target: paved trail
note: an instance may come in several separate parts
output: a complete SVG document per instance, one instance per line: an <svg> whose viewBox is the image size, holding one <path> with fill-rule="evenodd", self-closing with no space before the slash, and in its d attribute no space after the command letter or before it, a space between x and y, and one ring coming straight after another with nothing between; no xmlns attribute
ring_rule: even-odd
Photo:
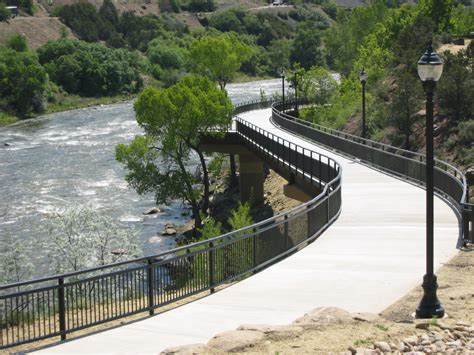
<svg viewBox="0 0 474 355"><path fill-rule="evenodd" d="M269 120L271 112L267 109L240 114L242 118L293 142L330 156L339 162L343 167L342 212L339 218L316 242L281 262L248 279L213 295L160 315L122 327L68 342L40 351L41 354L93 354L156 354L167 347L195 343L206 343L213 335L222 331L234 329L242 324L288 324L311 309L321 306L335 306L351 311L380 312L422 281L425 262L425 191L419 188L337 155L279 129L273 126ZM457 219L453 211L440 198L435 198L435 268L439 267L456 253L456 244L459 232Z"/></svg>

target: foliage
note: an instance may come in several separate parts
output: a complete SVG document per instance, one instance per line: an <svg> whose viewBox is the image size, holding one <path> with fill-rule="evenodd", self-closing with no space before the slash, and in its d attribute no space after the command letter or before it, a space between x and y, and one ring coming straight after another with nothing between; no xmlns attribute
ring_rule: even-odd
<svg viewBox="0 0 474 355"><path fill-rule="evenodd" d="M232 211L231 215L228 220L228 222L234 232L235 231L244 228L253 224L254 222L250 212L251 212L251 207L249 203L245 203L243 204L239 204L238 208Z"/></svg>
<svg viewBox="0 0 474 355"><path fill-rule="evenodd" d="M470 7L466 7L462 4L458 4L452 11L451 22L453 30L452 31L454 35L461 36L468 34L474 31L474 8Z"/></svg>
<svg viewBox="0 0 474 355"><path fill-rule="evenodd" d="M178 84L162 91L149 87L144 90L135 104L135 110L138 124L144 129L145 135L136 137L130 145L121 144L116 147L116 158L125 165L128 171L126 178L129 184L141 194L149 192L154 193L157 203L166 203L173 199L180 198L188 202L192 207L197 228L200 228L200 206L203 211L207 211L209 200L209 181L206 162L199 146L200 134L216 134L220 131L225 130L230 122L232 110L232 104L223 91L217 89L214 83L205 78L194 76L184 77ZM197 181L193 177L186 169L186 163L190 158L191 150L199 155L203 176L204 192L203 201L200 205L198 200L200 193L196 186Z"/></svg>
<svg viewBox="0 0 474 355"><path fill-rule="evenodd" d="M236 73L239 69L244 61L250 56L252 51L250 47L239 40L235 34L223 34L218 36L209 36L198 39L193 42L189 49L189 55L191 68L192 72L205 76L218 83L223 90L227 83L234 78Z"/></svg>
<svg viewBox="0 0 474 355"><path fill-rule="evenodd" d="M286 39L279 39L277 40L273 40L268 47L268 65L270 69L271 74L276 75L280 75L281 69L286 69L290 68L291 41Z"/></svg>
<svg viewBox="0 0 474 355"><path fill-rule="evenodd" d="M216 5L214 0L190 0L188 6L184 7L183 5L182 8L185 9L195 12L211 12L215 10L216 9Z"/></svg>
<svg viewBox="0 0 474 355"><path fill-rule="evenodd" d="M300 90L305 97L311 98L314 103L318 105L323 105L328 104L330 99L335 95L338 85L336 81L327 69L320 67L314 67L303 73L299 86Z"/></svg>
<svg viewBox="0 0 474 355"><path fill-rule="evenodd" d="M350 14L340 11L337 16L337 22L324 32L324 41L328 57L328 62L335 70L344 75L349 75L353 68L361 44L366 36L373 31L376 25L384 20L388 9L382 1L376 1L368 6L355 8Z"/></svg>
<svg viewBox="0 0 474 355"><path fill-rule="evenodd" d="M313 66L324 66L325 64L324 54L321 48L321 36L319 30L310 22L303 22L298 25L296 36L293 43L290 57L291 61L299 63L304 69L308 69Z"/></svg>
<svg viewBox="0 0 474 355"><path fill-rule="evenodd" d="M0 285L2 285L24 281L31 278L33 274L33 265L31 262L31 254L32 250L30 242L13 237L10 233L4 233L0 239L0 268L2 271L0 274Z"/></svg>
<svg viewBox="0 0 474 355"><path fill-rule="evenodd" d="M59 11L59 16L61 20L77 34L79 38L89 42L95 42L99 40L99 36L100 30L99 26L101 22L96 9L95 6L86 1L82 1L68 5L63 5Z"/></svg>
<svg viewBox="0 0 474 355"><path fill-rule="evenodd" d="M159 64L161 68L168 69L180 69L184 67L186 54L186 50L178 45L175 41L156 38L148 44L147 56L152 64Z"/></svg>
<svg viewBox="0 0 474 355"><path fill-rule="evenodd" d="M44 243L44 248L47 252L52 270L57 273L75 271L99 265L104 265L138 257L141 252L137 242L136 234L123 226L116 223L108 217L99 214L99 212L90 208L82 207L78 208L71 208L61 213L56 213L50 220L48 228L49 232L48 236Z"/></svg>
<svg viewBox="0 0 474 355"><path fill-rule="evenodd" d="M455 126L462 121L468 121L474 119L474 73L468 69L469 58L467 56L465 51L462 51L457 54L451 54L446 51L443 55L445 61L443 74L437 86L436 95L436 99L439 105L440 114L448 118L451 126Z"/></svg>
<svg viewBox="0 0 474 355"><path fill-rule="evenodd" d="M448 32L451 28L451 15L454 8L455 0L420 0L419 5L419 11L424 14L428 16L432 19L435 26L435 32Z"/></svg>
<svg viewBox="0 0 474 355"><path fill-rule="evenodd" d="M24 52L28 51L27 40L25 36L18 33L17 33L10 36L7 41L6 46L18 52Z"/></svg>
<svg viewBox="0 0 474 355"><path fill-rule="evenodd" d="M2 1L0 1L0 22L5 21L9 19L11 14L9 10L6 7L5 3Z"/></svg>
<svg viewBox="0 0 474 355"><path fill-rule="evenodd" d="M43 110L43 97L46 89L47 77L45 70L39 63L37 55L29 51L19 52L9 48L0 47L0 109L5 111L14 113L20 116L24 116L32 111L37 112Z"/></svg>
<svg viewBox="0 0 474 355"><path fill-rule="evenodd" d="M200 240L205 240L216 237L222 234L222 224L214 219L210 217L208 217L204 220L203 227L199 230L200 232Z"/></svg>
<svg viewBox="0 0 474 355"><path fill-rule="evenodd" d="M117 30L130 48L142 51L146 51L148 43L153 39L159 36L164 29L162 21L156 15L146 15L141 17L137 16L132 12L124 12L120 18Z"/></svg>
<svg viewBox="0 0 474 355"><path fill-rule="evenodd" d="M73 40L63 39L56 41L50 41L38 50L40 60L47 70L52 80L63 87L67 92L88 96L115 95L121 93L130 93L137 92L142 87L142 80L139 74L139 59L131 52L121 49L111 49L99 44L89 43Z"/></svg>
<svg viewBox="0 0 474 355"><path fill-rule="evenodd" d="M405 70L402 69L396 73L396 81L397 85L395 90L392 95L392 99L390 103L390 113L389 124L396 129L396 134L403 137L404 144L404 148L409 150L411 147L410 142L410 138L414 132L414 127L418 122L420 117L415 115L422 105L423 94L418 79ZM395 144L401 144L395 136L391 138Z"/></svg>

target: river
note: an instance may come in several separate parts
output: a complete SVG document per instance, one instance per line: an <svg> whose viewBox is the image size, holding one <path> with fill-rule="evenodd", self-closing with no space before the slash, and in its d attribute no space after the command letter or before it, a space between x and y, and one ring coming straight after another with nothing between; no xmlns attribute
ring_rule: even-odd
<svg viewBox="0 0 474 355"><path fill-rule="evenodd" d="M149 255L172 248L175 244L174 238L160 237L159 233L166 223L180 224L186 222L188 210L179 200L167 206L160 206L162 213L144 217L143 212L155 206L153 195L140 196L132 189L128 187L124 179L125 171L122 165L115 160L115 146L120 143L129 143L141 130L134 119L133 104L129 102L52 114L0 128L0 239L9 234L15 238L40 242L47 235L46 220L52 213L64 211L67 207L88 206L116 220L133 227L137 232L145 254ZM269 98L273 92L281 90L281 81L277 79L227 85L228 93L234 103L252 100L260 98L260 89L264 90Z"/></svg>

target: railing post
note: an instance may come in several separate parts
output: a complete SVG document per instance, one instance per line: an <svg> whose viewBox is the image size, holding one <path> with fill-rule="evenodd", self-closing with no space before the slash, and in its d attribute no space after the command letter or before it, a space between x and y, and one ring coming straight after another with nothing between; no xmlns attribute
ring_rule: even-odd
<svg viewBox="0 0 474 355"><path fill-rule="evenodd" d="M64 279L63 277L59 277L58 282L58 297L59 325L61 337L61 341L66 339L66 317L65 296L64 283Z"/></svg>
<svg viewBox="0 0 474 355"><path fill-rule="evenodd" d="M209 261L209 276L210 292L213 293L215 292L215 288L212 286L215 286L215 253L214 246L213 242L209 242L209 253L208 257Z"/></svg>
<svg viewBox="0 0 474 355"><path fill-rule="evenodd" d="M306 239L308 239L310 238L311 230L310 211L310 210L312 206L310 205L309 204L306 208L307 224L307 235Z"/></svg>
<svg viewBox="0 0 474 355"><path fill-rule="evenodd" d="M148 298L149 316L154 315L154 274L152 265L153 263L152 259L147 259L147 273L148 293Z"/></svg>
<svg viewBox="0 0 474 355"><path fill-rule="evenodd" d="M328 224L330 220L330 200L329 191L329 187L328 185L326 192L327 203L326 206L327 206L326 211L326 223Z"/></svg>
<svg viewBox="0 0 474 355"><path fill-rule="evenodd" d="M258 271L256 270L257 264L257 232L256 228L253 228L253 234L252 238L253 244L253 266L254 270L253 273L255 273Z"/></svg>
<svg viewBox="0 0 474 355"><path fill-rule="evenodd" d="M289 236L288 229L289 231L288 224L288 216L286 213L284 216L285 223L284 221L284 233L286 244L286 250L290 249L289 248Z"/></svg>

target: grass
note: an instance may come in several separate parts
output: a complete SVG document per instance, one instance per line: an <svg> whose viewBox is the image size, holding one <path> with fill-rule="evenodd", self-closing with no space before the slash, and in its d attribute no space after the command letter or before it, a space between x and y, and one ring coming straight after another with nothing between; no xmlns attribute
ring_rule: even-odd
<svg viewBox="0 0 474 355"><path fill-rule="evenodd" d="M57 98L56 102L48 104L47 110L41 114L48 114L58 112L66 111L85 107L110 104L122 101L130 100L134 98L134 96L127 95L123 95L100 97L83 97L75 95L64 95L60 94Z"/></svg>
<svg viewBox="0 0 474 355"><path fill-rule="evenodd" d="M4 112L0 112L0 126L3 126L7 125L12 124L18 121L18 118L15 117Z"/></svg>
<svg viewBox="0 0 474 355"><path fill-rule="evenodd" d="M46 110L40 113L32 113L27 119L36 117L42 115L88 107L93 106L104 105L131 100L136 96L125 95L121 95L101 97L84 97L73 95L58 94L54 103L49 103ZM12 124L21 120L17 117L4 112L0 112L0 127Z"/></svg>

